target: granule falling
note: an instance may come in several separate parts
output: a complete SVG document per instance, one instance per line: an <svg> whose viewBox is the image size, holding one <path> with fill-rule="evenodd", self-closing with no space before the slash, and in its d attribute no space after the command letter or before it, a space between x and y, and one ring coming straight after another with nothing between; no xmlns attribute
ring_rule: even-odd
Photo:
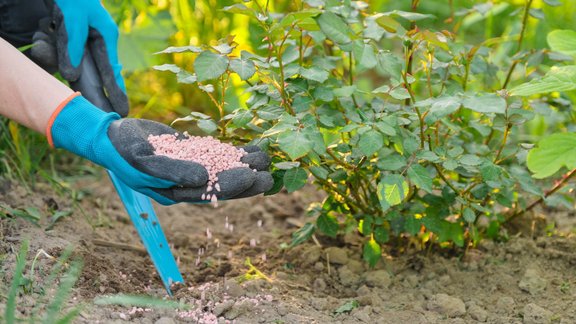
<svg viewBox="0 0 576 324"><path fill-rule="evenodd" d="M205 167L208 172L209 179L207 184L206 193L202 194L201 199L212 202L213 204L217 204L217 193L221 190L217 175L223 171L235 168L244 167L249 167L248 164L241 162L241 158L247 154L243 149L239 149L232 145L220 141L210 136L203 137L199 136L192 136L185 132L183 137L178 138L178 134L149 135L148 142L153 146L155 155L161 155L174 159L192 161L200 164Z"/></svg>

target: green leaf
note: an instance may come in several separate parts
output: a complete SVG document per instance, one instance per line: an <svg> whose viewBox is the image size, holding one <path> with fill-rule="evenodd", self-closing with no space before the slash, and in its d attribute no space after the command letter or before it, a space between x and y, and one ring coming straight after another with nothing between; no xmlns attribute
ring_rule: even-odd
<svg viewBox="0 0 576 324"><path fill-rule="evenodd" d="M513 96L528 96L536 94L558 91L568 91L576 89L576 65L569 66L560 66L562 67L553 66L545 76L539 79L531 80L530 82L522 84L510 90L510 94Z"/></svg>
<svg viewBox="0 0 576 324"><path fill-rule="evenodd" d="M314 224L308 222L303 226L292 234L292 238L291 242L289 246L290 248L298 245L305 242L306 241L310 238L315 231L316 228L315 228Z"/></svg>
<svg viewBox="0 0 576 324"><path fill-rule="evenodd" d="M571 55L576 55L576 31L572 30L554 30L548 34L547 39L549 45L552 50L566 54Z"/></svg>
<svg viewBox="0 0 576 324"><path fill-rule="evenodd" d="M394 153L395 154L388 155L384 157L379 158L377 164L378 168L382 170L393 171L399 170L400 169L406 166L407 163L405 158L402 156L398 154Z"/></svg>
<svg viewBox="0 0 576 324"><path fill-rule="evenodd" d="M374 234L374 239L380 244L384 244L388 242L389 240L389 236L390 234L388 229L383 226L378 226L374 229L373 236Z"/></svg>
<svg viewBox="0 0 576 324"><path fill-rule="evenodd" d="M377 60L373 46L370 44L365 44L363 41L359 40L354 43L353 52L357 67L361 70L371 69L377 65Z"/></svg>
<svg viewBox="0 0 576 324"><path fill-rule="evenodd" d="M353 95L356 90L356 86L354 85L350 85L352 86L342 86L344 87L334 89L334 95L338 97L349 97Z"/></svg>
<svg viewBox="0 0 576 324"><path fill-rule="evenodd" d="M551 6L558 6L562 5L562 2L559 0L544 0L545 3Z"/></svg>
<svg viewBox="0 0 576 324"><path fill-rule="evenodd" d="M325 70L318 67L312 67L308 69L304 68L300 68L300 73L303 78L321 83L323 83L328 79L329 75L328 71Z"/></svg>
<svg viewBox="0 0 576 324"><path fill-rule="evenodd" d="M296 167L298 168L294 168L288 169L284 175L284 186L289 193L293 192L301 188L306 184L308 176L307 172L302 168Z"/></svg>
<svg viewBox="0 0 576 324"><path fill-rule="evenodd" d="M225 72L228 67L228 60L226 56L221 55L214 53L210 51L205 51L200 53L194 62L194 67L197 77L200 82L217 78Z"/></svg>
<svg viewBox="0 0 576 324"><path fill-rule="evenodd" d="M482 177L484 181L497 181L501 173L501 169L497 166L491 162L488 162L481 165L480 170Z"/></svg>
<svg viewBox="0 0 576 324"><path fill-rule="evenodd" d="M431 14L423 14L415 12L411 12L396 10L394 10L383 14L403 18L407 20L416 21L435 18L435 16Z"/></svg>
<svg viewBox="0 0 576 324"><path fill-rule="evenodd" d="M271 189L264 193L264 197L265 196L273 195L277 193L282 189L284 185L283 183L284 175L286 171L284 170L274 170L272 173L272 177L274 181L274 183Z"/></svg>
<svg viewBox="0 0 576 324"><path fill-rule="evenodd" d="M202 119L200 120L198 120L197 124L200 129L207 134L210 134L216 131L217 130L217 126L215 122L213 120L209 119L210 120Z"/></svg>
<svg viewBox="0 0 576 324"><path fill-rule="evenodd" d="M467 207L463 209L463 217L465 221L469 223L473 223L476 219L476 214L471 208Z"/></svg>
<svg viewBox="0 0 576 324"><path fill-rule="evenodd" d="M169 71L176 74L177 72L178 74L181 70L179 67L174 64L161 64L163 65L159 65L153 66L153 69L160 71Z"/></svg>
<svg viewBox="0 0 576 324"><path fill-rule="evenodd" d="M325 12L315 18L322 31L328 38L336 43L341 44L351 43L351 39L350 35L354 33L353 32L343 19L337 15L329 11L325 11Z"/></svg>
<svg viewBox="0 0 576 324"><path fill-rule="evenodd" d="M413 183L419 188L424 190L430 193L432 192L433 184L433 180L428 170L419 164L412 164L407 171L408 176Z"/></svg>
<svg viewBox="0 0 576 324"><path fill-rule="evenodd" d="M459 162L464 165L473 166L475 166L481 164L482 160L477 156L472 154L466 154L461 157L460 156Z"/></svg>
<svg viewBox="0 0 576 324"><path fill-rule="evenodd" d="M230 69L238 74L242 80L247 80L249 79L255 74L256 70L254 63L250 60L234 59L230 61Z"/></svg>
<svg viewBox="0 0 576 324"><path fill-rule="evenodd" d="M188 72L184 70L182 70L177 73L177 82L179 83L188 84L192 84L196 82L197 80L197 78L195 74L191 74Z"/></svg>
<svg viewBox="0 0 576 324"><path fill-rule="evenodd" d="M337 219L335 217L327 215L326 213L323 213L318 217L317 222L317 228L324 233L329 236L334 238L337 234L339 227Z"/></svg>
<svg viewBox="0 0 576 324"><path fill-rule="evenodd" d="M405 88L400 86L391 90L389 94L394 98L400 100L408 99L411 98L409 91Z"/></svg>
<svg viewBox="0 0 576 324"><path fill-rule="evenodd" d="M360 135L360 139L358 143L360 151L364 154L369 157L371 156L383 147L384 144L383 135L379 132L373 129L371 129Z"/></svg>
<svg viewBox="0 0 576 324"><path fill-rule="evenodd" d="M409 190L409 186L404 177L400 175L385 175L383 180L378 183L377 192L380 203L383 211L387 210L391 207L399 204L405 199L407 195Z"/></svg>
<svg viewBox="0 0 576 324"><path fill-rule="evenodd" d="M576 133L558 133L545 137L539 141L538 145L528 153L527 160L527 167L534 173L532 177L539 179L545 178L551 176L563 167L567 168L570 170L576 168Z"/></svg>
<svg viewBox="0 0 576 324"><path fill-rule="evenodd" d="M363 259L371 266L369 267L374 267L380 259L382 254L381 247L372 236L371 239L364 245L363 252Z"/></svg>
<svg viewBox="0 0 576 324"><path fill-rule="evenodd" d="M350 312L354 309L358 307L359 307L359 302L355 300L351 300L342 305L335 310L334 313L335 314L349 313Z"/></svg>
<svg viewBox="0 0 576 324"><path fill-rule="evenodd" d="M495 94L484 94L484 95L465 98L463 102L464 107L480 113L493 113L504 114L506 109L506 101L501 97Z"/></svg>
<svg viewBox="0 0 576 324"><path fill-rule="evenodd" d="M302 132L298 131L294 132L290 131L281 134L278 138L278 144L280 149L289 155L289 156L293 161L307 154L312 150L313 146L313 142L305 136Z"/></svg>
<svg viewBox="0 0 576 324"><path fill-rule="evenodd" d="M161 54L176 53L189 52L200 53L202 50L202 48L195 46L184 46L178 47L170 46L162 51L154 53L155 54Z"/></svg>
<svg viewBox="0 0 576 324"><path fill-rule="evenodd" d="M61 211L56 211L50 218L50 222L46 229L47 230L49 230L53 228L57 221L64 217L66 217L72 214L72 211L70 210L59 210Z"/></svg>

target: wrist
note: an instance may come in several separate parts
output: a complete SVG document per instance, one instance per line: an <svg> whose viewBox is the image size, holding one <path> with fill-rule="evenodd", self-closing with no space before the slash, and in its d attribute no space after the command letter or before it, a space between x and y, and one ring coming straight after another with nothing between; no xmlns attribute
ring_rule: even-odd
<svg viewBox="0 0 576 324"><path fill-rule="evenodd" d="M66 99L60 105L53 113L46 128L46 133L49 144L53 147L65 149L80 156L88 159L98 164L103 165L105 157L99 154L98 146L103 137L107 137L107 131L109 126L112 122L121 118L117 113L107 113L92 104L77 92Z"/></svg>

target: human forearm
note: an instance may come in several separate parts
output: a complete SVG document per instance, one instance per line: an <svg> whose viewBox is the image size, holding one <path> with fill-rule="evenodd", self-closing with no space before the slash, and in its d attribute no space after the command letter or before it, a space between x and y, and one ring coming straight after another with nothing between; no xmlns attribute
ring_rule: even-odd
<svg viewBox="0 0 576 324"><path fill-rule="evenodd" d="M34 63L3 39L0 37L0 114L38 132L44 133L50 117L59 105L74 92Z"/></svg>

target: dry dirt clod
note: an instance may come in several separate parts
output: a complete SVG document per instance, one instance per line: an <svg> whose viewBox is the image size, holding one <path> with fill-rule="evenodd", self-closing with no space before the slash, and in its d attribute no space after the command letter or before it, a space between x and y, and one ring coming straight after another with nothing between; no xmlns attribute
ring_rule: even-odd
<svg viewBox="0 0 576 324"><path fill-rule="evenodd" d="M233 281L227 281L225 289L226 293L232 297L239 297L244 295L245 293L244 288L237 283Z"/></svg>
<svg viewBox="0 0 576 324"><path fill-rule="evenodd" d="M481 307L475 304L472 304L468 309L468 313L471 317L473 319L479 322L486 322L488 317L488 314L486 310L485 310Z"/></svg>
<svg viewBox="0 0 576 324"><path fill-rule="evenodd" d="M365 274L364 278L366 285L371 286L369 287L387 288L391 285L392 281L388 272L384 270L373 270L375 271L370 271Z"/></svg>
<svg viewBox="0 0 576 324"><path fill-rule="evenodd" d="M528 268L520 281L518 285L520 289L529 293L532 295L535 295L545 290L547 285L547 280L543 278L538 270L533 268Z"/></svg>
<svg viewBox="0 0 576 324"><path fill-rule="evenodd" d="M176 321L175 323L174 319L167 317L162 317L156 321L155 324L176 324Z"/></svg>
<svg viewBox="0 0 576 324"><path fill-rule="evenodd" d="M511 297L507 296L503 296L498 299L496 303L496 310L498 313L505 314L509 314L513 312L515 307L515 300Z"/></svg>
<svg viewBox="0 0 576 324"><path fill-rule="evenodd" d="M313 284L313 290L316 292L323 292L326 290L327 286L326 282L321 278L316 278Z"/></svg>
<svg viewBox="0 0 576 324"><path fill-rule="evenodd" d="M226 312L231 309L235 302L233 301L235 300L228 300L221 303L216 304L213 310L214 315L218 316L218 317Z"/></svg>
<svg viewBox="0 0 576 324"><path fill-rule="evenodd" d="M523 324L539 324L550 323L553 313L533 303L530 303L525 306L523 310Z"/></svg>
<svg viewBox="0 0 576 324"><path fill-rule="evenodd" d="M339 278L342 285L349 287L357 286L360 281L360 276L359 276L351 271L347 266L343 266L338 269Z"/></svg>
<svg viewBox="0 0 576 324"><path fill-rule="evenodd" d="M427 308L428 310L436 312L444 316L455 317L462 316L466 314L466 307L463 301L459 298L450 296L446 294L437 294L432 296L428 303Z"/></svg>
<svg viewBox="0 0 576 324"><path fill-rule="evenodd" d="M231 320L235 319L240 316L251 311L254 307L254 305L250 302L246 300L247 301L244 301L236 302L224 315L226 319Z"/></svg>
<svg viewBox="0 0 576 324"><path fill-rule="evenodd" d="M348 256L346 250L341 248L335 247L330 247L324 250L324 258L328 258L327 259L330 263L335 264L343 265L348 263L349 261Z"/></svg>

